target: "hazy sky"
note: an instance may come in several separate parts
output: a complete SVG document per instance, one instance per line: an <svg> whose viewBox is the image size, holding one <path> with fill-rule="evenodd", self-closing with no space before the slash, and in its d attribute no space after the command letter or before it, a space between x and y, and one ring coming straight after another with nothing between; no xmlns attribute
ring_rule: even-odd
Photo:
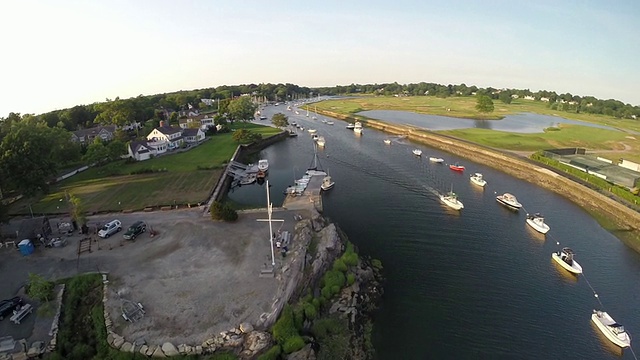
<svg viewBox="0 0 640 360"><path fill-rule="evenodd" d="M60 1L7 0L0 3L0 118L11 112L38 113L116 98L243 83L292 83L304 86L331 86L339 84L396 82L405 83L424 81L436 83L553 90L557 92L617 99L640 106L640 70L640 1L393 1L269 1L159 0Z"/></svg>

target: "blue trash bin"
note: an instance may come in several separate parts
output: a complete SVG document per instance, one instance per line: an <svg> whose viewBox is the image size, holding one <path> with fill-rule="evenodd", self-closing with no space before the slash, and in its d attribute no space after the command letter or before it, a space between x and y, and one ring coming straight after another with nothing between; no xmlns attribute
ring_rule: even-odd
<svg viewBox="0 0 640 360"><path fill-rule="evenodd" d="M34 251L34 246L32 242L28 239L25 239L19 242L18 246L19 250L23 256L27 256L33 253Z"/></svg>

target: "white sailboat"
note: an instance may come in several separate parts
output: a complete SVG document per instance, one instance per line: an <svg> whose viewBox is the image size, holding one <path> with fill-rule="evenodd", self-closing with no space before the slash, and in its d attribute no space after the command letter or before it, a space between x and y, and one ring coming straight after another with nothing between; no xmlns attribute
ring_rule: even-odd
<svg viewBox="0 0 640 360"><path fill-rule="evenodd" d="M312 161L306 173L309 176L325 176L328 174L323 170L321 168L321 166L318 158L317 151L317 143L313 141L314 151L314 156Z"/></svg>
<svg viewBox="0 0 640 360"><path fill-rule="evenodd" d="M363 130L362 122L356 121L354 125L353 131L357 134L362 134Z"/></svg>
<svg viewBox="0 0 640 360"><path fill-rule="evenodd" d="M463 203L459 200L458 200L457 196L458 195L453 192L453 187L451 187L451 191L446 194L440 194L439 197L441 201L441 202L455 210L460 210L464 208L464 207Z"/></svg>

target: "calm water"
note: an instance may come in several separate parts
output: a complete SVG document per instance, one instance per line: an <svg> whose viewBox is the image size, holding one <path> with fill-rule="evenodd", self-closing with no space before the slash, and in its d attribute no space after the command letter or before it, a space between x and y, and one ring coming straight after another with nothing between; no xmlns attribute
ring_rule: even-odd
<svg viewBox="0 0 640 360"><path fill-rule="evenodd" d="M383 260L387 279L382 306L375 319L374 342L379 359L633 359L629 349L622 354L606 341L590 322L591 311L599 305L585 279L597 290L605 309L633 335L640 334L640 313L636 310L640 294L640 257L603 229L581 209L560 196L471 161L395 138L391 145L384 145L385 134L367 128L360 138L338 121L332 126L287 112L291 120L316 128L327 140L326 149L320 151L321 162L338 184L324 195L324 213L344 230L363 253ZM283 203L281 191L307 168L313 157L312 141L305 128L304 133L265 149L260 156L270 161L269 175L274 205ZM552 262L551 254L562 246L571 246L587 277L573 277ZM265 186L252 185L238 189L229 195L235 202L265 207ZM448 209L439 203L434 191L447 191L452 185L466 207L459 213ZM525 223L526 211L543 213L552 229L547 238L534 232ZM526 209L518 214L510 211L495 202L495 193L514 193ZM449 163L458 161L468 168L464 174L455 173L444 166L428 162L430 154L442 157ZM483 172L488 183L484 190L470 183L469 173ZM423 150L423 158L412 156L411 150L417 147Z"/></svg>
<svg viewBox="0 0 640 360"><path fill-rule="evenodd" d="M454 118L442 116L420 114L406 111L384 110L371 110L357 113L370 118L386 121L390 123L407 124L433 130L447 130L471 128L478 128L521 133L534 133L543 132L544 128L565 124L579 125L612 130L618 130L611 127L585 122L562 118L562 117L525 113L510 115L500 120L478 120Z"/></svg>

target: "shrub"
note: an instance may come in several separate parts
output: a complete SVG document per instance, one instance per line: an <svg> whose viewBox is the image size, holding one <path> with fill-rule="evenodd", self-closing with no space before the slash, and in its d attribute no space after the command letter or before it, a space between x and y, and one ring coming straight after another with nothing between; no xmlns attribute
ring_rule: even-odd
<svg viewBox="0 0 640 360"><path fill-rule="evenodd" d="M334 270L329 270L331 271L327 271L323 277L323 282L325 286L329 286L330 287L334 286L338 286L340 289L346 282L345 274L340 271Z"/></svg>
<svg viewBox="0 0 640 360"><path fill-rule="evenodd" d="M324 286L321 290L321 294L323 299L326 300L330 299L332 296L331 287L329 286Z"/></svg>
<svg viewBox="0 0 640 360"><path fill-rule="evenodd" d="M332 285L334 286L331 286L331 291L332 295L335 295L339 293L341 288L341 286L336 285Z"/></svg>
<svg viewBox="0 0 640 360"><path fill-rule="evenodd" d="M355 275L352 273L348 273L346 279L347 277L347 283L348 285L352 285L355 281Z"/></svg>
<svg viewBox="0 0 640 360"><path fill-rule="evenodd" d="M53 298L53 292L54 286L53 282L48 281L43 277L34 273L28 273L28 290L27 292L30 297L40 301L48 301Z"/></svg>
<svg viewBox="0 0 640 360"><path fill-rule="evenodd" d="M307 319L312 320L317 316L317 311L315 306L311 303L307 303L309 302L303 304L304 315Z"/></svg>
<svg viewBox="0 0 640 360"><path fill-rule="evenodd" d="M358 254L354 252L345 252L341 257L340 259L348 266L356 266L358 263Z"/></svg>
<svg viewBox="0 0 640 360"><path fill-rule="evenodd" d="M305 345L304 339L301 336L297 335L295 336L290 338L283 344L282 349L285 354L289 354L299 350L303 348Z"/></svg>
<svg viewBox="0 0 640 360"><path fill-rule="evenodd" d="M333 265L333 270L344 272L346 272L348 269L347 265L344 263L346 262L341 259L336 259L336 260Z"/></svg>
<svg viewBox="0 0 640 360"><path fill-rule="evenodd" d="M270 348L267 352L263 354L258 357L258 360L277 360L279 357L282 351L280 345L274 345L274 346Z"/></svg>
<svg viewBox="0 0 640 360"><path fill-rule="evenodd" d="M295 326L294 321L294 315L293 310L290 305L286 305L283 310L281 315L272 328L272 333L276 341L280 344L285 344L286 340L294 336L298 336L298 332Z"/></svg>
<svg viewBox="0 0 640 360"><path fill-rule="evenodd" d="M383 267L382 262L380 260L376 259L372 259L371 261L371 265L376 269L381 270Z"/></svg>
<svg viewBox="0 0 640 360"><path fill-rule="evenodd" d="M302 330L304 323L305 315L304 308L303 304L299 304L294 307L293 311L294 319L294 324L297 330Z"/></svg>
<svg viewBox="0 0 640 360"><path fill-rule="evenodd" d="M237 212L226 203L221 203L216 201L211 205L210 210L211 218L214 220L221 220L229 222L237 221L238 216Z"/></svg>
<svg viewBox="0 0 640 360"><path fill-rule="evenodd" d="M316 310L320 310L321 305L321 300L318 298L313 298L312 303Z"/></svg>

